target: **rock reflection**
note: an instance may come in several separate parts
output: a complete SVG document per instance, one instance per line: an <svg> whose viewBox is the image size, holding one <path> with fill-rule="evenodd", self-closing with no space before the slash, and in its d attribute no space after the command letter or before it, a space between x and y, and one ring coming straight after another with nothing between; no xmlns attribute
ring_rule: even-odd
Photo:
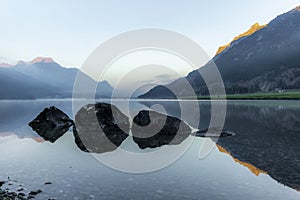
<svg viewBox="0 0 300 200"><path fill-rule="evenodd" d="M150 148L154 148L159 147L163 145L177 145L184 141L191 133L191 128L183 121L175 117L148 110L141 110L133 119L133 123L131 131L132 131L134 143L135 141L141 149Z"/></svg>
<svg viewBox="0 0 300 200"><path fill-rule="evenodd" d="M191 134L197 137L204 137L217 138L221 137L221 138L230 136L234 136L235 134L234 132L230 131L229 131L225 129L213 127L212 128L206 129L204 129L197 131Z"/></svg>

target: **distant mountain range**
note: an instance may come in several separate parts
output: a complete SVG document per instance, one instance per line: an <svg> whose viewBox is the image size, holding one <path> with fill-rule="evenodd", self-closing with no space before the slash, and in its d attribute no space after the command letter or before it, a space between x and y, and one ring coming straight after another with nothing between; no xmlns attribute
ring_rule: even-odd
<svg viewBox="0 0 300 200"><path fill-rule="evenodd" d="M211 69L212 61L216 64L225 85L226 94L247 93L275 91L290 89L300 89L300 6L290 11L277 17L267 25L261 26L257 24L253 26L246 32L237 37L229 44L219 48L218 52L211 61L204 66L190 73L185 77L177 80L165 86L159 86L155 87L145 94L140 96L140 98L174 98L174 94L168 88L172 89L178 96L185 97L187 88L182 83L187 80L198 96L204 95L208 95L208 88L219 83L213 82L206 85L203 79L198 72L203 73L208 73Z"/></svg>
<svg viewBox="0 0 300 200"><path fill-rule="evenodd" d="M111 97L113 89L107 81L104 81L97 83L87 75L75 68L65 68L58 64L51 58L38 57L29 62L19 61L17 65L0 64L0 83L3 87L0 87L0 99L27 99L50 98L72 98L73 85L77 75L79 72L81 76L86 82L84 83L97 84L96 98Z"/></svg>

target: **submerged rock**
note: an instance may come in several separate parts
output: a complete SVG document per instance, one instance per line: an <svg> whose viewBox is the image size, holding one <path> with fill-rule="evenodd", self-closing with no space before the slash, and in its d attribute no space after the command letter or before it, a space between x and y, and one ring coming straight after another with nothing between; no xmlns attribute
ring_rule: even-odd
<svg viewBox="0 0 300 200"><path fill-rule="evenodd" d="M75 117L75 126L73 126L73 131L75 139L75 142L80 149L87 152L102 153L112 151L119 147L121 144L128 136L130 128L129 118L120 111L116 106L106 103L98 103L94 104L90 104L83 107L78 111Z"/></svg>
<svg viewBox="0 0 300 200"><path fill-rule="evenodd" d="M199 137L224 137L233 136L236 134L233 132L229 131L225 129L211 128L209 129L205 129L197 131L191 134L194 136Z"/></svg>
<svg viewBox="0 0 300 200"><path fill-rule="evenodd" d="M24 189L20 187L17 188L16 191L12 191L10 188L6 188L5 190L1 188L4 184L5 184L10 181L9 176L7 181L0 181L1 185L0 186L0 200L25 200L34 199L38 193L43 192L40 190L35 191L34 195L31 195L31 191L27 196L21 191L24 191Z"/></svg>
<svg viewBox="0 0 300 200"><path fill-rule="evenodd" d="M39 189L35 191L31 191L29 194L29 196L35 196L43 191Z"/></svg>
<svg viewBox="0 0 300 200"><path fill-rule="evenodd" d="M46 108L33 120L29 123L29 126L35 131L44 139L53 143L54 142L68 131L71 126L72 126L73 122L66 114L57 108L53 106L49 107L51 108Z"/></svg>
<svg viewBox="0 0 300 200"><path fill-rule="evenodd" d="M141 149L159 147L163 145L175 145L179 144L187 138L191 133L191 128L183 121L175 117L148 110L142 110L134 117L133 121L132 130L133 138L134 142L138 144Z"/></svg>
<svg viewBox="0 0 300 200"><path fill-rule="evenodd" d="M0 187L2 187L5 183L5 181L0 181Z"/></svg>

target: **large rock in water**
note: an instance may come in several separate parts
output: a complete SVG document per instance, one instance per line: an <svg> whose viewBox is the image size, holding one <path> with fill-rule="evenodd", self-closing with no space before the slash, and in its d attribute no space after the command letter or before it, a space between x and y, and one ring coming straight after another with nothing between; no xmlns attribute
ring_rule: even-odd
<svg viewBox="0 0 300 200"><path fill-rule="evenodd" d="M75 125L73 128L74 138L75 136L75 142L80 149L87 152L102 153L112 151L118 148L124 140L128 137L130 128L129 118L120 111L116 106L106 103L98 103L94 104L90 104L83 107L78 111L75 117Z"/></svg>
<svg viewBox="0 0 300 200"><path fill-rule="evenodd" d="M188 137L191 133L191 128L184 122L178 118L163 114L153 111L146 110L142 110L134 117L133 121L132 130L133 138L134 142L138 144L141 149L159 147L163 145L178 145Z"/></svg>
<svg viewBox="0 0 300 200"><path fill-rule="evenodd" d="M87 152L102 153L112 151L118 148L121 144L129 135L130 127L129 118L120 111L116 106L106 103L98 103L85 105L76 113L74 122L67 115L55 107L54 106L45 109L28 125L47 141L54 142L66 132L73 124L73 132L76 145L83 151ZM151 148L159 147L163 145L175 145L179 144L187 138L191 133L191 128L184 122L178 118L152 111L146 110L142 110L134 117L132 126L133 140L137 143L139 147L143 149L148 147Z"/></svg>
<svg viewBox="0 0 300 200"><path fill-rule="evenodd" d="M42 138L53 143L54 142L68 131L71 126L72 126L73 122L66 114L57 108L53 106L49 107L51 108L46 108L33 120L29 123L29 126L31 126L33 130L37 132Z"/></svg>

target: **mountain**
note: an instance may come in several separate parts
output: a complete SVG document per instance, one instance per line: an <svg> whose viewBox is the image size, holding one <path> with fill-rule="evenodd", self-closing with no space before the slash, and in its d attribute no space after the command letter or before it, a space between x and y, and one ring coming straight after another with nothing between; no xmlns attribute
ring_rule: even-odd
<svg viewBox="0 0 300 200"><path fill-rule="evenodd" d="M9 68L0 68L0 84L5 86L0 88L1 94L0 99L24 99L47 98L68 98L72 97L73 87L74 82L77 75L80 75L84 81L84 83L93 84L97 84L96 96L97 98L104 97L110 97L113 89L107 81L104 81L97 83L91 78L82 72L78 69L74 68L65 68L58 64L51 58L38 57L29 62L19 61L18 64Z"/></svg>
<svg viewBox="0 0 300 200"><path fill-rule="evenodd" d="M32 77L16 71L14 69L8 68L0 68L0 85L3 87L0 87L0 99L24 99L45 98L54 97L58 88L56 88L50 85L43 83L40 82L36 79Z"/></svg>
<svg viewBox="0 0 300 200"><path fill-rule="evenodd" d="M300 9L298 7L286 13L280 15L270 22L267 26L256 31L252 34L241 37L232 43L217 55L209 62L204 66L190 73L185 77L177 80L165 86L157 86L145 94L140 96L140 98L173 98L175 94L171 94L169 88L173 90L180 96L185 96L187 88L182 84L186 79L194 90L197 95L208 95L208 87L213 87L219 83L213 81L206 86L203 79L199 74L208 74L213 72L211 66L213 61L219 70L225 85L226 93L230 94L241 93L248 93L264 91L274 91L286 89L300 89L300 58L299 54L300 50Z"/></svg>
<svg viewBox="0 0 300 200"><path fill-rule="evenodd" d="M50 57L38 57L34 59L30 62L30 64L39 63L54 63L54 60Z"/></svg>
<svg viewBox="0 0 300 200"><path fill-rule="evenodd" d="M8 68L12 66L14 66L7 63L0 63L0 67L4 68Z"/></svg>
<svg viewBox="0 0 300 200"><path fill-rule="evenodd" d="M259 25L259 23L256 23L249 28L251 29L249 29L245 32L235 37L230 43L223 46L219 47L216 53L217 56L219 54L226 49L231 46L232 43L242 38L250 35L267 26L268 25Z"/></svg>

